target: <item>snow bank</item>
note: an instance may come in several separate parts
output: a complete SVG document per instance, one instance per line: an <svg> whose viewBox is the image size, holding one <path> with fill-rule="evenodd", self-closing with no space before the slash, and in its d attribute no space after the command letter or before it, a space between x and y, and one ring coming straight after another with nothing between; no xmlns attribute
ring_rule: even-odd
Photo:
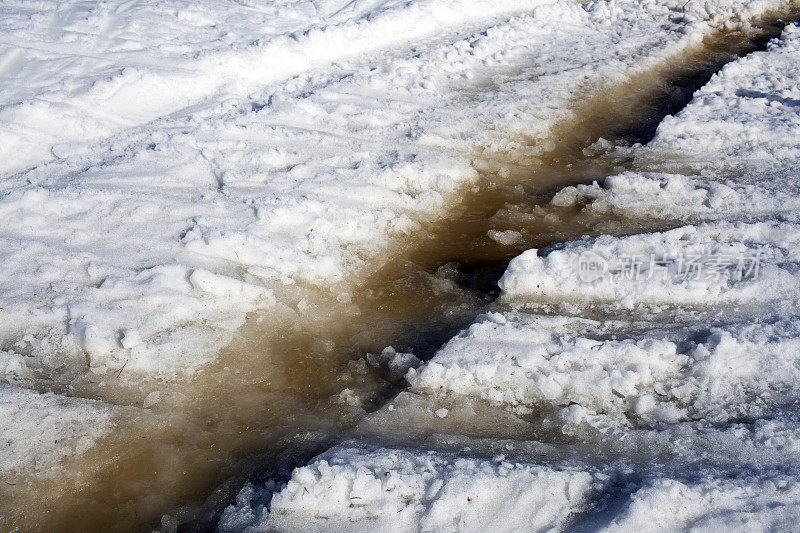
<svg viewBox="0 0 800 533"><path fill-rule="evenodd" d="M501 456L490 459L464 458L438 453L353 445L339 446L320 456L307 466L296 469L287 484L271 495L269 514L263 504L264 493L259 495L250 486L240 496L238 505L226 508L219 527L223 531L264 531L274 529L316 531L343 529L350 531L374 531L381 528L396 531L512 531L527 530L542 531L561 527L570 515L582 509L597 480L588 472L569 467L555 468L508 461Z"/></svg>
<svg viewBox="0 0 800 533"><path fill-rule="evenodd" d="M655 138L640 155L643 161L666 157L685 163L701 165L708 171L744 168L750 171L755 167L775 167L798 159L800 152L796 139L800 131L800 117L796 111L800 98L797 79L800 74L797 57L800 52L800 29L793 25L787 27L782 38L773 42L768 51L751 54L744 59L729 64L696 94L691 104L674 117L668 117L659 125ZM781 185L786 183L773 173L768 176L763 185Z"/></svg>
<svg viewBox="0 0 800 533"><path fill-rule="evenodd" d="M769 323L734 323L710 327L685 327L673 330L636 332L616 324L574 319L494 313L453 339L438 352L433 361L408 375L413 392L443 396L451 395L483 399L493 404L507 407L516 413L543 415L580 408L595 414L604 414L621 426L666 423L693 420L722 423L744 417L755 418L767 415L771 409L800 399L795 387L800 359L800 319L788 318Z"/></svg>
<svg viewBox="0 0 800 533"><path fill-rule="evenodd" d="M751 219L768 215L792 214L799 207L794 184L786 183L787 187L772 187L768 189L753 184L749 176L744 179L715 180L697 177L693 178L678 174L625 172L605 179L602 184L579 185L562 189L552 198L550 205L557 207L580 207L582 216L593 217L599 221L606 217L613 216L636 220L677 220L684 221L735 218Z"/></svg>
<svg viewBox="0 0 800 533"><path fill-rule="evenodd" d="M796 111L800 101L796 80L799 74L797 63L800 27L790 24L781 39L773 40L766 52L757 52L727 65L696 93L692 102L674 117L668 116L659 125L654 139L645 146L631 151L637 167L676 169L703 175L694 177L650 172L628 172L607 178L602 185L582 185L564 188L552 199L552 205L561 207L580 206L584 214L598 216L612 214L625 217L686 220L701 219L743 219L790 214L797 211L798 185L793 167L800 156L800 146L796 141L800 128L800 117Z"/></svg>
<svg viewBox="0 0 800 533"><path fill-rule="evenodd" d="M800 513L800 486L793 475L780 473L767 475L743 471L729 477L708 470L678 477L646 475L618 462L597 467L579 463L548 465L523 462L498 455L491 460L447 453L399 448L383 448L348 442L319 456L307 466L296 469L287 484L271 482L259 488L249 483L239 494L235 503L226 509L219 524L219 531L327 531L332 528L353 531L374 531L381 528L396 531L546 531L573 528L601 531L669 531L695 529L712 531L724 528L769 531L789 527Z"/></svg>
<svg viewBox="0 0 800 533"><path fill-rule="evenodd" d="M634 492L622 510L604 531L621 532L636 530L659 532L682 530L709 531L731 530L736 531L774 531L792 529L800 517L800 485L793 476L778 475L765 479L752 478L741 480L704 479L693 483L672 479L660 479L652 480Z"/></svg>
<svg viewBox="0 0 800 533"><path fill-rule="evenodd" d="M641 304L656 306L673 305L699 306L764 302L774 299L791 298L797 294L798 243L800 239L800 226L793 223L763 222L749 224L725 222L686 226L670 231L619 238L604 236L569 243L561 248L541 254L536 250L530 250L513 260L500 281L503 301L521 304L528 302L576 302L611 305L628 309Z"/></svg>
<svg viewBox="0 0 800 533"><path fill-rule="evenodd" d="M707 423L725 423L740 418L757 419L788 406L797 399L794 374L797 369L800 226L790 200L770 193L759 180L749 185L745 174L730 182L747 190L693 178L652 174L627 173L607 179L602 189L598 185L570 187L558 193L551 203L561 206L587 203L582 209L613 210L636 219L655 206L655 212L671 213L669 219L707 218L724 220L683 226L673 230L620 237L585 238L543 251L529 250L513 260L500 281L502 303L521 309L531 307L570 314L574 317L547 317L507 312L490 314L445 345L429 363L407 375L413 390L437 396L478 397L522 414L554 412L562 408L565 419L578 412L583 423L601 413L605 424L634 427L695 420ZM726 108L730 121L750 120L736 111L740 83L752 84L780 70L790 50L797 57L800 32L789 26L780 43L774 43L769 52L737 61L717 76L714 87L728 87L719 97L733 106ZM694 117L695 109L705 107L704 88L693 102L660 132L663 144L683 116ZM795 181L794 171L781 166L770 170L778 183ZM743 160L753 153L735 137L732 141ZM596 314L599 309L615 318L595 321L577 317ZM784 105L781 112L792 120L796 111ZM772 53L779 57L774 65L763 59ZM740 78L741 71L753 72L753 77ZM767 177L769 169L760 168L760 176Z"/></svg>
<svg viewBox="0 0 800 533"><path fill-rule="evenodd" d="M709 160L724 162L731 178L711 179L663 174L629 172L607 178L602 187L597 184L568 187L556 194L550 203L557 207L579 207L583 216L613 215L630 219L693 220L722 220L668 231L618 238L606 236L574 242L542 253L532 249L514 260L500 282L505 302L578 301L585 303L611 303L628 308L641 303L657 305L718 305L792 298L797 289L797 183L794 165L800 157L800 149L794 141L798 120L794 104L784 97L796 88L799 27L788 26L782 38L770 44L770 49L729 64L698 92L693 101L675 117L668 117L659 127L655 140L635 152L639 166L661 157L661 165L690 162L709 176L719 175L722 167ZM766 91L754 100L754 90Z"/></svg>

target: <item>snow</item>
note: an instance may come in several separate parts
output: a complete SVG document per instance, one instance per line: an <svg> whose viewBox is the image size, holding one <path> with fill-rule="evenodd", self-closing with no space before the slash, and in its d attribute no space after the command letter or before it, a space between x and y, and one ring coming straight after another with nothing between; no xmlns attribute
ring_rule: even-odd
<svg viewBox="0 0 800 533"><path fill-rule="evenodd" d="M501 454L490 458L465 457L445 452L422 452L401 448L383 448L349 441L316 458L309 465L296 469L287 484L247 485L237 497L236 504L225 509L219 524L219 531L327 530L372 531L383 528L393 531L550 531L568 527L607 531L666 531L687 530L714 531L724 528L766 531L790 527L800 511L800 488L795 475L776 473L769 476L747 474L721 479L702 472L677 478L668 475L646 477L619 463L596 467L578 463L543 465L521 462Z"/></svg>
<svg viewBox="0 0 800 533"><path fill-rule="evenodd" d="M743 482L708 479L693 483L687 483L673 479L658 479L648 483L632 494L624 509L606 529L610 532L617 532L646 529L650 531L670 531L681 530L712 531L729 530L770 531L791 529L800 515L799 487L795 477L779 475L768 479L748 479Z"/></svg>
<svg viewBox="0 0 800 533"><path fill-rule="evenodd" d="M313 314L312 295L328 294L341 301L400 246L449 213L463 189L475 183L482 158L529 163L556 147L550 133L594 94L693 50L707 34L784 5L779 1L604 0L582 3L553 0L377 0L140 2L102 2L16 2L0 6L0 212L0 379L4 475L29 476L53 472L142 411L80 397L80 378L114 376L145 409L160 406L163 397L146 384L189 381L231 341L250 313L284 307ZM755 527L781 527L795 520L797 499L790 466L800 453L797 423L787 413L797 398L799 231L796 186L799 29L789 27L780 43L724 68L680 115L665 120L651 144L633 150L638 167L651 169L561 191L552 206L584 206L585 213L678 219L683 226L666 232L579 240L555 250L527 252L512 262L502 281L504 309L477 321L423 366L416 356L388 348L368 362L387 366L393 380L404 374L411 387L372 418L388 425L429 415L441 428L456 426L465 416L458 403L485 402L498 417L490 423L542 424L546 432L617 461L647 447L627 505L610 518L613 528L644 524L648 505L668 495L661 514L680 504L682 523L730 527L745 518ZM606 510L609 478L631 473L583 451L578 462L550 463L351 442L334 448L295 471L287 485L248 486L223 517L220 528L352 529L499 530L558 528L593 507ZM587 251L606 261L623 256L758 256L758 276L739 276L730 268L711 278L680 280L673 262L648 281L609 276L588 282L577 279L574 266ZM688 479L678 460L659 471L645 467L658 450L708 468L707 479ZM510 245L521 235L493 230L488 237ZM342 396L358 405L357 392L346 390Z"/></svg>
<svg viewBox="0 0 800 533"><path fill-rule="evenodd" d="M574 3L543 0L446 3L420 0L413 2L297 2L272 6L210 1L191 7L177 1L146 5L123 3L5 6L5 90L0 105L3 186L0 215L16 222L0 229L0 295L4 303L0 339L6 349L22 351L31 367L63 381L90 370L99 376L127 365L123 381L145 379L189 379L230 342L250 312L285 303L294 308L308 290L344 296L389 256L393 247L422 232L430 221L445 215L460 191L478 178L471 159L500 152L528 159L553 147L548 133L555 123L570 119L575 99L669 60L696 45L702 37L737 13L742 20L780 2L722 2L689 9L671 1ZM127 331L137 331L136 342L124 341ZM507 243L514 234L494 235Z"/></svg>
<svg viewBox="0 0 800 533"><path fill-rule="evenodd" d="M753 192L746 195L714 181L672 175L627 173L607 179L603 185L570 187L559 192L552 201L557 205L571 205L578 197L588 211L616 210L636 219L655 206L674 220L720 219L665 231L618 237L585 238L542 251L529 250L512 261L500 282L503 302L517 309L531 308L567 316L531 315L514 311L490 313L445 345L429 363L407 375L413 389L439 395L477 396L520 413L545 413L549 410L566 409L610 418L615 426L639 427L693 420L714 423L766 417L797 403L796 376L798 347L798 241L800 226L789 192L773 195L764 191L796 180L794 169L764 164L759 154L785 142L779 134L771 144L769 135L753 150L743 137L726 137L720 143L766 181L749 183L749 173L729 180L735 186L748 186ZM709 146L683 134L692 127L703 129L695 117L705 112L709 98L727 101L726 113L717 107L718 122L745 123L755 131L793 126L797 114L792 105L782 105L783 122L774 112L760 118L739 111L738 100L747 99L746 87L765 85L764 78L778 83L800 53L800 30L790 26L768 52L753 54L726 67L677 117L663 122L653 143L640 149L648 156L670 144L681 159L690 148ZM697 272L681 270L677 262L651 263L648 258L706 258L705 267L713 257L758 255L758 270L749 276L732 268ZM639 270L614 273L612 265L586 278L580 270L581 261L600 260L606 265L633 257L643 258ZM725 197L718 208L706 210L699 200L721 194ZM713 125L702 134L713 137L718 130Z"/></svg>
<svg viewBox="0 0 800 533"><path fill-rule="evenodd" d="M609 531L742 530L770 531L793 528L800 515L797 469L800 440L796 407L800 401L800 313L798 291L800 221L797 216L797 67L800 56L800 28L790 25L767 52L754 53L727 66L677 116L665 119L652 143L629 149L641 171L624 172L599 183L564 188L555 195L549 208L571 207L587 218L613 215L633 221L668 222L675 229L622 236L587 237L542 250L530 250L512 260L501 281L502 295L495 308L445 344L429 361L405 374L410 387L360 425L365 440L340 444L294 472L290 481L256 497L251 486L225 512L222 523L262 530L280 522L282 527L312 529L340 523L349 528L389 527L394 516L409 511L386 494L381 471L402 470L410 459L417 477L429 473L428 461L448 459L455 469L430 473L442 486L418 511L426 519L433 508L446 506L455 523L395 522L397 529L448 531L487 528L487 523L464 521L473 489L469 482L454 490L454 477L477 478L476 465L491 464L486 455L504 443L496 437L504 431L516 439L505 444L514 459L498 458L518 472L549 472L547 486L564 484L564 476L584 480L575 496L548 496L560 511L535 518L516 514L518 480L513 476L483 481L493 494L502 494L502 504L485 510L480 520L501 520L492 530L569 529ZM725 256L758 257L758 270L743 274L735 261L710 272L685 271L675 259L696 257L708 262ZM614 271L630 257L646 258L637 271ZM400 443L377 448L366 443L377 437ZM495 425L492 441L481 438L484 424ZM602 270L580 270L581 261L603 264ZM541 490L538 482L526 481L531 492ZM346 501L356 495L365 505Z"/></svg>
<svg viewBox="0 0 800 533"><path fill-rule="evenodd" d="M547 530L563 524L570 514L581 507L596 481L590 473L566 467L559 469L506 461L501 455L493 459L460 458L440 453L416 453L412 451L354 445L338 447L317 458L310 465L296 469L287 484L272 497L269 514L263 507L243 512L233 507L227 508L220 524L220 531L260 531L280 529L371 531L386 529L393 531L513 531L523 523L531 531ZM254 494L254 490L248 487L246 494ZM502 505L503 513L495 512Z"/></svg>
<svg viewBox="0 0 800 533"><path fill-rule="evenodd" d="M798 104L800 93L796 81L800 71L796 59L800 45L797 26L789 26L780 41L772 44L768 52L750 54L746 59L728 65L696 94L692 104L675 117L667 117L659 127L656 135L646 151L652 153L670 153L675 159L700 162L708 169L743 166L749 168L767 165L774 167L797 159L800 148L794 140L800 131L800 118L794 110ZM770 175L771 182L776 176Z"/></svg>
<svg viewBox="0 0 800 533"><path fill-rule="evenodd" d="M797 288L797 182L794 168L800 156L800 146L795 142L799 121L791 96L796 89L797 56L800 51L797 26L788 26L782 39L771 44L769 51L754 53L723 68L676 117L668 117L660 124L653 142L632 151L639 166L683 167L704 176L643 172L627 172L607 178L604 183L563 188L551 200L552 207L580 207L582 216L595 220L611 215L632 220L668 220L680 223L701 222L665 232L614 238L607 236L571 243L542 255L533 249L512 261L501 282L505 300L538 300L577 299L594 302L677 304L729 303L791 299ZM748 280L731 268L695 276L681 276L677 262L659 268L649 263L648 259L737 256L744 258L759 256L760 272ZM640 276L598 274L594 280L580 279L581 262L595 260L610 269L634 258L642 262Z"/></svg>
<svg viewBox="0 0 800 533"><path fill-rule="evenodd" d="M572 242L541 257L536 250L529 250L513 260L500 281L504 301L522 304L528 300L539 302L585 302L593 304L607 303L615 307L628 308L641 304L656 306L675 305L732 305L796 297L800 281L797 277L799 232L797 223L768 221L755 223L723 222L685 226L669 231L618 238L607 236ZM589 269L594 263L599 265L594 271Z"/></svg>
<svg viewBox="0 0 800 533"><path fill-rule="evenodd" d="M643 172L626 172L605 178L603 184L581 185L561 189L550 201L551 206L566 208L586 204L582 209L582 215L595 218L599 221L608 216L623 216L634 219L679 220L683 221L734 218L752 218L767 215L790 214L797 209L797 195L793 193L793 183L781 183L784 187L779 191L752 184L750 174L746 180L694 178L678 174ZM774 202L775 194L781 194L781 203Z"/></svg>
<svg viewBox="0 0 800 533"><path fill-rule="evenodd" d="M63 465L62 460L84 453L98 440L113 431L115 420L126 416L125 408L118 408L102 402L66 397L49 393L42 394L12 385L2 384L0 388L0 415L4 421L14 421L0 426L0 440L3 451L0 461L0 472L5 483L13 485L13 481L32 472L45 476L57 475Z"/></svg>
<svg viewBox="0 0 800 533"><path fill-rule="evenodd" d="M408 376L413 393L477 397L520 414L545 414L578 407L607 416L622 427L693 420L722 423L742 417L759 417L769 414L769 406L790 404L800 399L792 386L797 379L800 323L796 317L776 321L771 324L733 323L707 328L682 327L664 331L649 330L638 334L619 324L597 321L512 314L488 316L451 341L438 352L434 360ZM602 338L613 333L617 339Z"/></svg>

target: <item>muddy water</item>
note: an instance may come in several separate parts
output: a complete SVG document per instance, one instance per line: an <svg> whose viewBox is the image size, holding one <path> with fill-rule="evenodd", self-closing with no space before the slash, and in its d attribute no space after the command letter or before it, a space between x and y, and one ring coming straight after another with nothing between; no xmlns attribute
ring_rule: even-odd
<svg viewBox="0 0 800 533"><path fill-rule="evenodd" d="M576 120L552 130L556 149L534 162L509 153L506 157L475 162L483 177L443 222L434 224L398 248L383 268L347 297L334 297L302 288L282 299L294 303L250 317L239 338L190 384L162 384L166 395L158 405L124 425L68 467L57 485L46 479L0 489L10 521L26 530L137 530L182 524L188 529L204 529L251 472L279 472L303 461L336 441L337 436L382 404L403 385L389 380L385 369L364 364L361 357L390 345L425 358L490 304L497 293L496 282L510 258L531 247L539 248L585 234L598 233L597 221L587 218L576 208L553 208L546 203L559 186L600 180L632 165L622 156L587 148L601 138L623 145L648 141L661 118L680 109L715 70L730 60L763 46L767 37L778 35L781 23L769 24L750 34L722 34L707 40L701 48L662 67L656 68L575 107ZM622 234L669 223L663 221L604 221L604 231ZM490 238L491 231L515 231L502 237Z"/></svg>

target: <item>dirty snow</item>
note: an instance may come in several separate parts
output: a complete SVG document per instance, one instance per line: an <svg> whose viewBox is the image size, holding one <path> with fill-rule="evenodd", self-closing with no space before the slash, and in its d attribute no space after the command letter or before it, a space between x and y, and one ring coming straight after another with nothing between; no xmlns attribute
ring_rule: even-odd
<svg viewBox="0 0 800 533"><path fill-rule="evenodd" d="M477 180L473 160L503 153L523 164L555 148L549 133L582 99L697 46L704 35L784 4L774 1L603 0L583 3L546 0L389 0L112 2L17 2L0 6L0 216L0 349L3 473L32 476L56 472L65 459L85 452L134 411L83 398L70 384L88 376L128 383L190 380L228 344L251 311L302 307L304 291L319 290L347 302L349 290L382 264L387 252L445 214L461 188ZM671 494L683 522L729 526L747 518L764 528L789 524L796 512L797 424L787 413L796 398L798 224L792 213L797 129L798 30L790 29L781 43L724 69L680 116L665 121L652 144L636 153L643 163L671 154L676 168L620 177L555 197L564 205L580 197L597 209L636 210L644 201L693 224L670 232L576 242L545 255L530 251L513 262L502 282L506 306L546 308L572 289L563 319L528 317L506 309L475 324L419 369L414 355L386 351L375 362L407 374L411 388L378 415L387 425L424 405L439 424L457 422L461 395L485 402L520 425L538 423L567 442L602 449L615 462L646 446L706 467L709 447L717 452L705 478L686 478L676 459L661 471L631 468L596 464L585 451L564 462L482 457L467 453L353 444L337 447L296 471L286 486L247 487L222 519L221 528L319 528L496 529L559 527L593 509L612 514L609 525L624 528L642 523L647 503ZM645 285L609 278L577 289L568 266L587 249L610 258L621 253L689 253L693 246L706 252L761 253L759 278L738 279L729 273L697 284L675 282L669 267L658 283ZM635 323L614 324L580 314L595 305L640 313ZM698 175L666 176L720 159L708 184ZM608 496L621 476L631 502L615 509ZM749 474L723 482L721 475L745 464ZM721 304L731 307L731 318L706 317ZM159 394L150 392L135 405L157 405ZM512 233L495 233L497 243L516 240ZM659 319L673 312L686 328ZM760 218L748 214L753 200Z"/></svg>
<svg viewBox="0 0 800 533"><path fill-rule="evenodd" d="M27 364L63 380L87 370L102 375L126 366L124 377L187 378L216 356L253 309L268 310L278 299L292 307L302 296L287 296L293 286L315 286L345 298L350 286L379 266L386 248L420 231L427 221L443 215L459 188L478 178L469 161L476 153L513 152L527 159L550 148L546 140L526 147L517 138L544 139L553 123L568 118L571 101L600 84L612 83L689 48L739 6L742 19L774 4L722 2L686 9L671 1L574 3L524 0L446 4L429 0L409 3L294 3L276 12L258 5L213 2L192 7L167 2L152 6L107 3L93 7L77 4L46 10L7 7L7 86L0 116L6 153L0 212L10 223L1 230L3 314L0 336L4 348L29 356ZM114 124L103 117L112 111L126 120ZM175 16L197 30L169 21ZM126 117L123 100L136 116Z"/></svg>
<svg viewBox="0 0 800 533"><path fill-rule="evenodd" d="M67 397L50 393L43 394L3 383L0 387L0 415L5 422L0 428L0 441L4 447L0 460L0 474L7 485L14 486L17 479L35 472L46 475L56 473L62 468L64 459L84 453L99 439L113 431L115 421L130 414L119 408L101 402Z"/></svg>
<svg viewBox="0 0 800 533"><path fill-rule="evenodd" d="M400 443L397 447L343 444L295 470L290 481L259 497L245 498L226 509L222 523L252 527L255 532L278 522L292 528L320 528L331 521L359 530L403 512L423 517L438 507L450 505L451 524L397 523L397 530L479 530L485 523L460 521L471 505L472 485L465 483L453 498L452 472L436 472L442 488L417 508L414 497L398 508L379 473L404 472L410 453L420 480L432 458L449 457L463 476L472 476L477 461L499 447L510 451L498 463L513 465L510 471L558 471L560 477L586 475L581 496L550 500L563 506L541 522L513 512L516 495L482 517L498 531L561 528L610 531L741 530L769 531L792 529L800 516L799 454L800 288L800 221L797 216L797 79L800 60L800 28L790 25L770 48L727 65L678 115L665 119L651 144L631 149L639 167L658 166L658 171L627 172L594 184L565 188L553 197L553 207L575 206L588 216L611 213L634 220L668 221L676 229L628 236L585 238L543 250L529 250L512 261L501 281L502 295L494 310L446 343L430 361L406 374L410 387L360 426L369 442L380 437ZM486 442L475 409L483 403L499 435L503 429L516 440ZM742 272L735 260L720 266L719 257L758 257L758 272ZM488 494L510 494L518 486L514 478L486 482ZM706 271L691 270L674 258L700 257ZM581 259L599 261L601 270L580 271ZM543 487L531 482L526 490L545 495L555 480ZM643 257L637 271L625 270L625 259ZM346 500L354 496L366 499L364 506Z"/></svg>

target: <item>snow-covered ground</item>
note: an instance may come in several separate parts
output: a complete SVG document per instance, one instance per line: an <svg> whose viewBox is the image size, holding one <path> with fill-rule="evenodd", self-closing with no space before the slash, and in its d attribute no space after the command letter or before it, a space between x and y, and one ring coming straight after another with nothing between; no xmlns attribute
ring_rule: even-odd
<svg viewBox="0 0 800 533"><path fill-rule="evenodd" d="M4 480L58 473L62 459L80 455L127 421L146 415L159 382L188 382L231 341L250 313L280 307L309 312L305 295L322 293L341 303L400 246L449 213L463 189L477 181L476 159L498 157L525 164L554 149L553 127L569 123L586 99L695 49L709 33L786 6L782 1L601 0L581 3L561 0L346 0L15 2L0 5L0 293L0 405ZM381 447L351 441L298 470L287 487L247 487L220 527L324 528L337 525L438 530L560 526L599 508L613 527L634 528L656 501L684 524L788 525L797 496L792 466L800 446L790 408L797 398L798 199L794 167L798 160L798 31L790 29L781 43L729 66L678 116L664 121L652 143L632 152L643 171L563 190L553 199L553 206L582 206L588 215L681 220L687 225L669 232L578 241L544 255L531 251L513 261L502 281L504 306L447 344L432 361L407 376L411 388L365 422L365 430L401 428L406 419L457 427L469 403L482 402L515 432L586 448L564 461L536 462L524 454L510 461L460 452ZM624 257L687 258L698 254L758 261L757 273L730 263L716 277L680 282L675 261L645 271L654 281L607 274L587 284L573 268L588 251L600 265ZM642 469L657 451L677 459L653 471ZM679 467L683 450L700 470L693 477ZM103 386L130 388L129 395L102 397ZM633 468L623 460L649 446ZM585 451L599 446L607 464Z"/></svg>
<svg viewBox="0 0 800 533"><path fill-rule="evenodd" d="M676 117L667 117L648 146L632 148L637 168L681 168L685 175L627 171L598 184L564 188L551 200L554 207L577 206L585 217L611 214L634 221L671 221L677 229L619 237L585 238L544 250L530 250L512 261L500 282L502 294L495 310L452 339L427 363L406 375L411 387L361 424L366 440L343 443L296 470L286 485L247 486L222 517L221 529L323 530L333 525L355 529L505 531L562 529L622 531L723 530L772 531L793 529L800 515L800 427L796 409L800 402L800 221L797 194L800 153L800 28L790 25L770 48L727 65ZM516 440L485 442L475 409L494 414L497 435L506 432ZM367 444L382 436L399 441L401 446ZM463 434L415 440L421 432Z"/></svg>
<svg viewBox="0 0 800 533"><path fill-rule="evenodd" d="M20 361L52 373L87 365L99 375L127 364L125 376L183 377L214 357L252 309L268 309L284 285L307 284L338 294L379 265L387 247L417 231L425 221L442 215L459 187L476 179L469 157L479 151L523 151L530 157L552 145L544 142L523 146L519 138L544 139L552 124L569 117L570 103L594 87L619 81L697 43L735 3L721 2L705 10L676 7L669 2L596 2L585 5L546 1L466 2L445 7L431 0L406 4L349 3L344 10L304 3L288 7L276 18L251 6L226 3L218 8L231 20L209 19L211 6L77 5L58 13L8 9L7 86L0 116L6 153L0 211L8 221L1 232L3 320L0 330L3 348L26 356ZM107 106L122 117L121 100L141 115L121 123L95 127L91 115ZM17 168L21 153L33 158L35 152L14 144L31 142L45 153ZM199 27L187 37L185 24L165 24L171 16ZM49 45L32 47L27 30ZM135 41L131 37L141 25L151 29ZM749 2L753 14L772 4ZM150 32L161 26L172 29L150 38ZM256 40L247 32L262 32L274 30ZM79 129L68 125L77 116Z"/></svg>
<svg viewBox="0 0 800 533"><path fill-rule="evenodd" d="M389 247L421 229L426 221L443 215L460 188L478 178L470 159L479 153L510 152L529 158L553 147L546 135L554 123L569 119L572 104L604 85L613 84L686 51L717 26L758 14L780 2L718 2L695 6L672 1L575 3L544 0L446 2L423 0L412 2L183 3L91 2L3 5L3 90L0 104L2 185L0 211L7 222L0 230L0 341L5 379L25 387L65 386L88 371L116 382L189 378L227 344L250 311L284 303L293 306L303 297L286 287L319 287L346 302L349 289L382 262Z"/></svg>

